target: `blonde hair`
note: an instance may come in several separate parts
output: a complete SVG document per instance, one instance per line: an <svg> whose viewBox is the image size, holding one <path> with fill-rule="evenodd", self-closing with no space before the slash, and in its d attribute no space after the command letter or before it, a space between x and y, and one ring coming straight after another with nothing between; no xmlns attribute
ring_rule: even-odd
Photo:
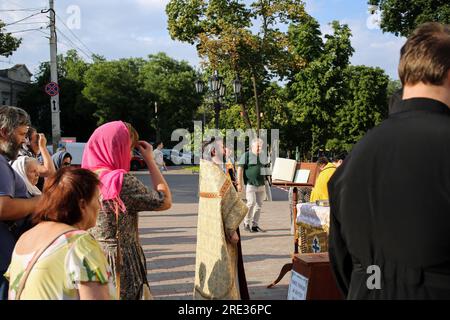
<svg viewBox="0 0 450 320"><path fill-rule="evenodd" d="M132 149L136 147L139 140L139 135L135 128L129 123L128 122L124 122L124 123L128 130L130 134L131 146Z"/></svg>

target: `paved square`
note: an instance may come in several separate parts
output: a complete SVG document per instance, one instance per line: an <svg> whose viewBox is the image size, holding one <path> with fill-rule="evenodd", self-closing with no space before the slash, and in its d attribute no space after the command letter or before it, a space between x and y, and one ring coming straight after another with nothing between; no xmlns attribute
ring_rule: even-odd
<svg viewBox="0 0 450 320"><path fill-rule="evenodd" d="M174 203L170 210L159 212L142 212L140 216L140 240L147 259L148 277L151 289L155 299L192 299L195 263L197 212L198 206L196 193L198 189L198 176L192 175L172 175L166 177L173 193ZM260 222L261 227L268 231L264 233L251 233L244 231L241 224L242 247L246 274L251 300L286 300L290 276L290 272L272 289L266 288L278 275L282 266L290 261L290 256L293 250L293 237L290 233L290 224L289 209L286 192L273 189L274 201L265 201L263 205ZM148 186L149 180L143 179Z"/></svg>

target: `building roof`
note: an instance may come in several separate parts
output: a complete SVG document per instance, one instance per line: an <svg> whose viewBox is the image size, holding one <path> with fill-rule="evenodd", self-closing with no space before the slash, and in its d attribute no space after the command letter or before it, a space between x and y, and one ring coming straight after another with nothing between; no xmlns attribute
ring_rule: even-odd
<svg viewBox="0 0 450 320"><path fill-rule="evenodd" d="M1 82L5 83L17 85L22 86L27 86L28 84L29 83L23 82L22 82L10 79L7 77L3 77L5 76L0 75L0 84Z"/></svg>
<svg viewBox="0 0 450 320"><path fill-rule="evenodd" d="M28 73L30 77L33 75L26 66L25 64L17 64L12 67L7 69L1 69L0 72L0 76L7 77L8 75L8 71L17 69L22 68L24 68L27 73Z"/></svg>

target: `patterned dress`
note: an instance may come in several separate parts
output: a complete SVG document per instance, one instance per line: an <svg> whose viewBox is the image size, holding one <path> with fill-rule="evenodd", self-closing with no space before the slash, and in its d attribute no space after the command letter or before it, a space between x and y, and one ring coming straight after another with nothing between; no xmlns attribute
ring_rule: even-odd
<svg viewBox="0 0 450 320"><path fill-rule="evenodd" d="M139 242L138 225L138 212L143 211L151 211L162 206L164 199L164 193L153 190L150 190L134 176L130 174L125 174L120 195L127 209L127 213L119 213L119 227L118 234L120 246L120 256L121 260L120 277L120 300L139 300L142 285L147 283L147 273L145 256L142 248ZM103 201L103 208L100 212L98 217L96 226L89 231L100 244L112 268L114 285L116 285L117 257L117 241L116 234L117 230L116 215L111 201Z"/></svg>
<svg viewBox="0 0 450 320"><path fill-rule="evenodd" d="M79 295L78 291L80 282L98 282L102 284L108 284L109 288L110 298L115 300L115 290L112 280L112 273L109 267L106 259L99 245L87 231L76 230L65 234L56 239L50 247L41 255L31 271L21 295L21 300L79 300ZM14 251L12 256L12 260L8 270L5 274L5 278L9 280L10 285L9 290L9 299L14 300L20 283L21 278L28 264L32 259L35 252L25 255L19 255Z"/></svg>

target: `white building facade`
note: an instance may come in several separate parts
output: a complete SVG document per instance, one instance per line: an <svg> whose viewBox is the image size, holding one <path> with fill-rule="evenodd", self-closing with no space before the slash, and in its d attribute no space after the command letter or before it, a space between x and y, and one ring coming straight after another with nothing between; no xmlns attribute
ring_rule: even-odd
<svg viewBox="0 0 450 320"><path fill-rule="evenodd" d="M27 86L31 83L31 78L32 74L25 65L19 64L12 67L12 68L0 70L0 105L17 106L19 93L25 90Z"/></svg>

